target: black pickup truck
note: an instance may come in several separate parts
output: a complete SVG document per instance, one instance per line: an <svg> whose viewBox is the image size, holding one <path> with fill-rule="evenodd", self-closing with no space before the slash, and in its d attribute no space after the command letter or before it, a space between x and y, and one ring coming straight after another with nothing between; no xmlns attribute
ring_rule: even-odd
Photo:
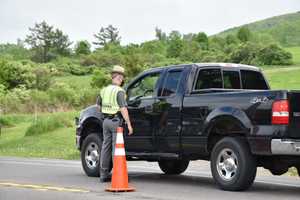
<svg viewBox="0 0 300 200"><path fill-rule="evenodd" d="M271 90L267 82L259 68L247 65L223 63L200 63L153 68L145 71L132 80L125 88L127 95L128 108L135 133L129 137L126 128L124 135L127 161L136 160L157 161L162 171L167 174L180 174L186 170L191 160L209 160L211 164L211 172L216 183L221 189L234 191L248 189L255 179L257 167L263 167L270 170L275 175L285 174L291 166L295 166L300 174L300 91ZM88 176L99 176L99 153L102 143L102 114L98 111L97 106L93 105L82 111L76 122L76 144L81 153L83 169Z"/></svg>

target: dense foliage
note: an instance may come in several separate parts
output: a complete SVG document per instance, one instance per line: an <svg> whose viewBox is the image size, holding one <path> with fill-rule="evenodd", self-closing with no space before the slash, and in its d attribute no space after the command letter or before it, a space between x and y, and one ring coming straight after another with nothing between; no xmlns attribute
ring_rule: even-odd
<svg viewBox="0 0 300 200"><path fill-rule="evenodd" d="M185 34L175 30L168 34L156 27L155 32L156 39L138 44L121 45L121 40L118 29L112 26L102 27L95 37L96 49L92 50L90 42L84 40L76 42L72 50L70 46L71 42L66 34L43 21L36 24L33 28L29 28L29 35L24 39L30 48L21 40L16 44L0 44L0 112L25 112L65 110L85 106L94 102L99 89L110 81L109 71L112 66L117 64L125 66L127 81L146 68L174 64L197 62L230 62L257 65L287 65L292 64L292 55L283 49L268 35L257 35L244 26L235 34L229 34L225 37L212 36L208 37L204 32ZM55 81L57 77L65 77L71 75L75 76L91 75L90 86L86 87L79 86L74 82L67 83Z"/></svg>

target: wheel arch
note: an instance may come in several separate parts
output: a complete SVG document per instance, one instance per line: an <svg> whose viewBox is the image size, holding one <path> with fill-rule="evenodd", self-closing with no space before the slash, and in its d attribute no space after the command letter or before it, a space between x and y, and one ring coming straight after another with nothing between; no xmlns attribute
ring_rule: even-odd
<svg viewBox="0 0 300 200"><path fill-rule="evenodd" d="M203 133L207 138L207 145L206 149L208 153L210 153L214 145L222 138L226 136L237 137L246 137L251 134L252 130L252 124L245 112L237 108L231 107L221 107L223 108L218 108L211 112L206 119L203 126Z"/></svg>
<svg viewBox="0 0 300 200"><path fill-rule="evenodd" d="M85 139L88 135L92 133L96 133L101 138L103 138L102 129L102 120L99 119L99 118L92 116L88 117L82 122L82 129L80 143L80 150L82 145L82 144Z"/></svg>

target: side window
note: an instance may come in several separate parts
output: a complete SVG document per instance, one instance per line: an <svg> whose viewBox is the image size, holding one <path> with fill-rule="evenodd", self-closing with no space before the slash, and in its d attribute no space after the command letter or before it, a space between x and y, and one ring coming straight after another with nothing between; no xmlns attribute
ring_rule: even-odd
<svg viewBox="0 0 300 200"><path fill-rule="evenodd" d="M169 73L168 71L167 77L165 81L163 90L161 96L170 96L174 94L176 94L177 89L181 78L182 71L170 71Z"/></svg>
<svg viewBox="0 0 300 200"><path fill-rule="evenodd" d="M139 80L128 89L128 97L129 101L137 98L148 97L153 97L155 96L154 92L155 92L156 85L160 75L160 73L153 73L146 75L146 76Z"/></svg>
<svg viewBox="0 0 300 200"><path fill-rule="evenodd" d="M239 89L241 88L240 83L240 79L239 72L237 71L225 71L224 69L223 74L224 88L229 89Z"/></svg>
<svg viewBox="0 0 300 200"><path fill-rule="evenodd" d="M222 81L221 69L203 69L199 71L198 76L196 81L195 90L203 89L216 88L223 88Z"/></svg>
<svg viewBox="0 0 300 200"><path fill-rule="evenodd" d="M267 90L268 88L267 84L264 78L260 72L245 70L241 70L241 74L243 89L247 89L262 90Z"/></svg>

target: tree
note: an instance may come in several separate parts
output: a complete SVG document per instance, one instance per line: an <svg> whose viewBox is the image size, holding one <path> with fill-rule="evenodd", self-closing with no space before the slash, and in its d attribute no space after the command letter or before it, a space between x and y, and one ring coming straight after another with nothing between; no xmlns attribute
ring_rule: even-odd
<svg viewBox="0 0 300 200"><path fill-rule="evenodd" d="M84 54L82 55L87 55L91 53L91 46L89 42L85 40L81 40L83 41L78 41L75 46L75 54L77 55Z"/></svg>
<svg viewBox="0 0 300 200"><path fill-rule="evenodd" d="M230 34L225 37L226 43L228 45L234 44L238 44L239 43L238 38L234 35Z"/></svg>
<svg viewBox="0 0 300 200"><path fill-rule="evenodd" d="M52 43L53 52L60 55L66 56L70 55L70 50L69 46L73 43L69 41L69 39L68 35L63 34L62 30L56 29L54 33L53 44Z"/></svg>
<svg viewBox="0 0 300 200"><path fill-rule="evenodd" d="M226 46L226 42L224 38L216 36L213 36L209 38L209 50L212 51L223 51L225 46Z"/></svg>
<svg viewBox="0 0 300 200"><path fill-rule="evenodd" d="M167 37L166 33L162 31L162 30L157 27L155 29L155 35L158 40L162 41L166 41Z"/></svg>
<svg viewBox="0 0 300 200"><path fill-rule="evenodd" d="M184 40L183 46L180 57L181 60L187 62L198 62L200 61L201 49L198 42L194 41L190 41Z"/></svg>
<svg viewBox="0 0 300 200"><path fill-rule="evenodd" d="M117 28L112 26L112 25L107 26L109 27L102 27L99 32L100 33L94 34L94 36L97 40L98 41L92 43L94 44L103 47L107 45L108 44L112 44L110 43L116 44L120 44L121 37L119 36L119 32Z"/></svg>
<svg viewBox="0 0 300 200"><path fill-rule="evenodd" d="M193 36L193 41L195 41L199 44L201 49L207 50L208 48L208 39L207 35L203 32L199 32L199 33Z"/></svg>
<svg viewBox="0 0 300 200"><path fill-rule="evenodd" d="M164 43L158 40L151 40L153 41L148 41L141 44L141 48L144 53L147 54L158 54L165 55L165 53L166 49Z"/></svg>
<svg viewBox="0 0 300 200"><path fill-rule="evenodd" d="M183 40L181 38L181 34L177 31L173 31L169 34L168 39L167 56L167 57L171 57L174 58L179 57L183 48Z"/></svg>
<svg viewBox="0 0 300 200"><path fill-rule="evenodd" d="M238 39L242 42L244 43L250 40L251 34L250 29L249 31L248 27L244 26L245 27L240 28L237 34Z"/></svg>
<svg viewBox="0 0 300 200"><path fill-rule="evenodd" d="M45 21L44 21L40 23L36 23L34 27L33 28L29 28L31 34L26 36L25 42L30 45L33 51L35 52L34 59L35 60L39 62L46 62L50 60L55 56L55 54L63 55L67 55L70 51L69 52L69 47L72 43L69 40L67 35L64 35L62 31L58 29L54 30L53 26L48 25Z"/></svg>
<svg viewBox="0 0 300 200"><path fill-rule="evenodd" d="M48 54L50 50L52 43L54 35L53 34L53 26L49 26L45 21L42 22L38 24L37 22L33 28L29 28L31 34L26 36L25 42L31 46L31 47L36 53L37 54L41 55L41 61L44 62L48 61L49 60L49 56Z"/></svg>
<svg viewBox="0 0 300 200"><path fill-rule="evenodd" d="M236 63L251 64L258 64L257 61L257 56L259 51L261 47L259 44L251 42L249 42L241 44L231 53L230 58L230 62Z"/></svg>

